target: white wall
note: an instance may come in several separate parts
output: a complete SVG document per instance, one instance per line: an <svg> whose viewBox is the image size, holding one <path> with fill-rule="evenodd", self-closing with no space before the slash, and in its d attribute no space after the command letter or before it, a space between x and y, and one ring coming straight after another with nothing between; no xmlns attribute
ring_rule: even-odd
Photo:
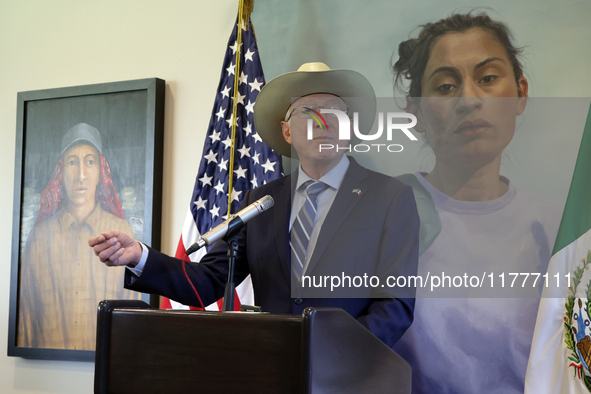
<svg viewBox="0 0 591 394"><path fill-rule="evenodd" d="M194 183L226 46L238 8L238 0L179 0L169 1L147 0L110 0L92 1L66 0L0 0L0 165L3 181L0 191L0 322L0 393L92 393L94 363L35 361L6 356L7 346L14 175L17 92L42 89L155 77L161 78L167 81L165 118L162 247L165 252L174 253Z"/></svg>

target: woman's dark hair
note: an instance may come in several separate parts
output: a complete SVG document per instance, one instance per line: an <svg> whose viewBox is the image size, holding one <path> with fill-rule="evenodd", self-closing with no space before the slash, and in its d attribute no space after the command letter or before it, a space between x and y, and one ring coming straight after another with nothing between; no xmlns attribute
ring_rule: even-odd
<svg viewBox="0 0 591 394"><path fill-rule="evenodd" d="M395 76L394 89L404 91L401 79L411 80L408 95L409 97L421 97L421 80L425 71L433 44L437 38L451 32L463 33L473 28L479 28L493 35L504 48L513 68L516 83L523 74L522 65L517 56L522 52L522 48L515 47L511 31L503 22L494 21L485 13L474 14L470 12L465 14L454 14L444 19L423 25L418 37L409 39L400 43L398 49L399 59L391 66Z"/></svg>

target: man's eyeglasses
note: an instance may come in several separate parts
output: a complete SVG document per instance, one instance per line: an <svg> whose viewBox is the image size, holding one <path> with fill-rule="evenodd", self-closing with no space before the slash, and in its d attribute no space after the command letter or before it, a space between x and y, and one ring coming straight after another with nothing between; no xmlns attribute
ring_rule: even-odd
<svg viewBox="0 0 591 394"><path fill-rule="evenodd" d="M296 107L292 109L292 111L288 113L285 119L286 123L292 116L301 118L305 116L310 114L314 114L315 112L320 113L321 108L322 109L339 110L343 112L348 115L349 109L347 105L341 104L336 103L334 104L329 104L325 106L317 105L301 105Z"/></svg>

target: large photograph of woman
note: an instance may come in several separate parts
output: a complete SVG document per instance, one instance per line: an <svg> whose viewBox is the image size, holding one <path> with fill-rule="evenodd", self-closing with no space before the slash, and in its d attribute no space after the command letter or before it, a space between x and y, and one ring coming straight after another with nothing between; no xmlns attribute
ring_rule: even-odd
<svg viewBox="0 0 591 394"><path fill-rule="evenodd" d="M417 36L399 44L398 59L393 66L397 82L408 79L407 111L416 115L418 122L415 131L422 134L435 155L435 165L431 171L401 177L413 186L418 202L434 207L422 218L422 222L439 222L436 233L422 239L422 253L419 260L419 274L449 272L512 272L545 273L562 213L561 206L545 196L519 188L500 173L503 152L511 142L516 131L517 117L527 109L529 87L519 59L519 49L513 44L509 29L484 13L458 14L424 25ZM395 348L413 367L413 392L489 392L522 393L539 302L537 298L506 298L499 286L497 298L441 298L434 294L416 299L415 321Z"/></svg>
<svg viewBox="0 0 591 394"><path fill-rule="evenodd" d="M405 4L375 0L344 8L335 2L293 3L285 7L269 7L253 15L265 70L272 76L302 61L323 61L331 67L356 69L368 78L383 101L393 102L385 111L403 110L416 115L417 124L413 131L420 141L413 143L403 138L404 151L399 154L356 155L357 160L370 168L398 177L412 186L421 219L419 273L424 278L430 273L497 275L504 273L546 273L560 221L589 107L590 83L586 69L591 57L589 47L578 43L589 39L588 8L574 4L529 1L476 3L427 1ZM501 289L499 281L488 293L417 292L413 324L393 348L412 366L413 393L469 393L484 392L523 393L542 287L532 287L530 280L528 294ZM280 20L294 20L291 25L265 26L263 21L271 15ZM285 56L270 55L290 47Z"/></svg>

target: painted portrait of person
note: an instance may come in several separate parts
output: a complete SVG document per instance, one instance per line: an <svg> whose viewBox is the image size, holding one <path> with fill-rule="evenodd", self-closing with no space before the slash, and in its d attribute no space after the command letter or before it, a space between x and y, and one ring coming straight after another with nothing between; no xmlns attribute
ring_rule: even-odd
<svg viewBox="0 0 591 394"><path fill-rule="evenodd" d="M121 228L134 235L131 225L127 223L112 180L110 168L102 152L101 136L97 128L85 123L78 123L63 135L61 146L61 155L40 198L40 207L36 222L27 238L21 265L21 285L19 299L18 345L24 347L87 350L94 350L96 339L96 312L98 303L105 299L140 299L140 294L124 290L122 286L124 273L106 269L88 247L86 239L112 228Z"/></svg>

